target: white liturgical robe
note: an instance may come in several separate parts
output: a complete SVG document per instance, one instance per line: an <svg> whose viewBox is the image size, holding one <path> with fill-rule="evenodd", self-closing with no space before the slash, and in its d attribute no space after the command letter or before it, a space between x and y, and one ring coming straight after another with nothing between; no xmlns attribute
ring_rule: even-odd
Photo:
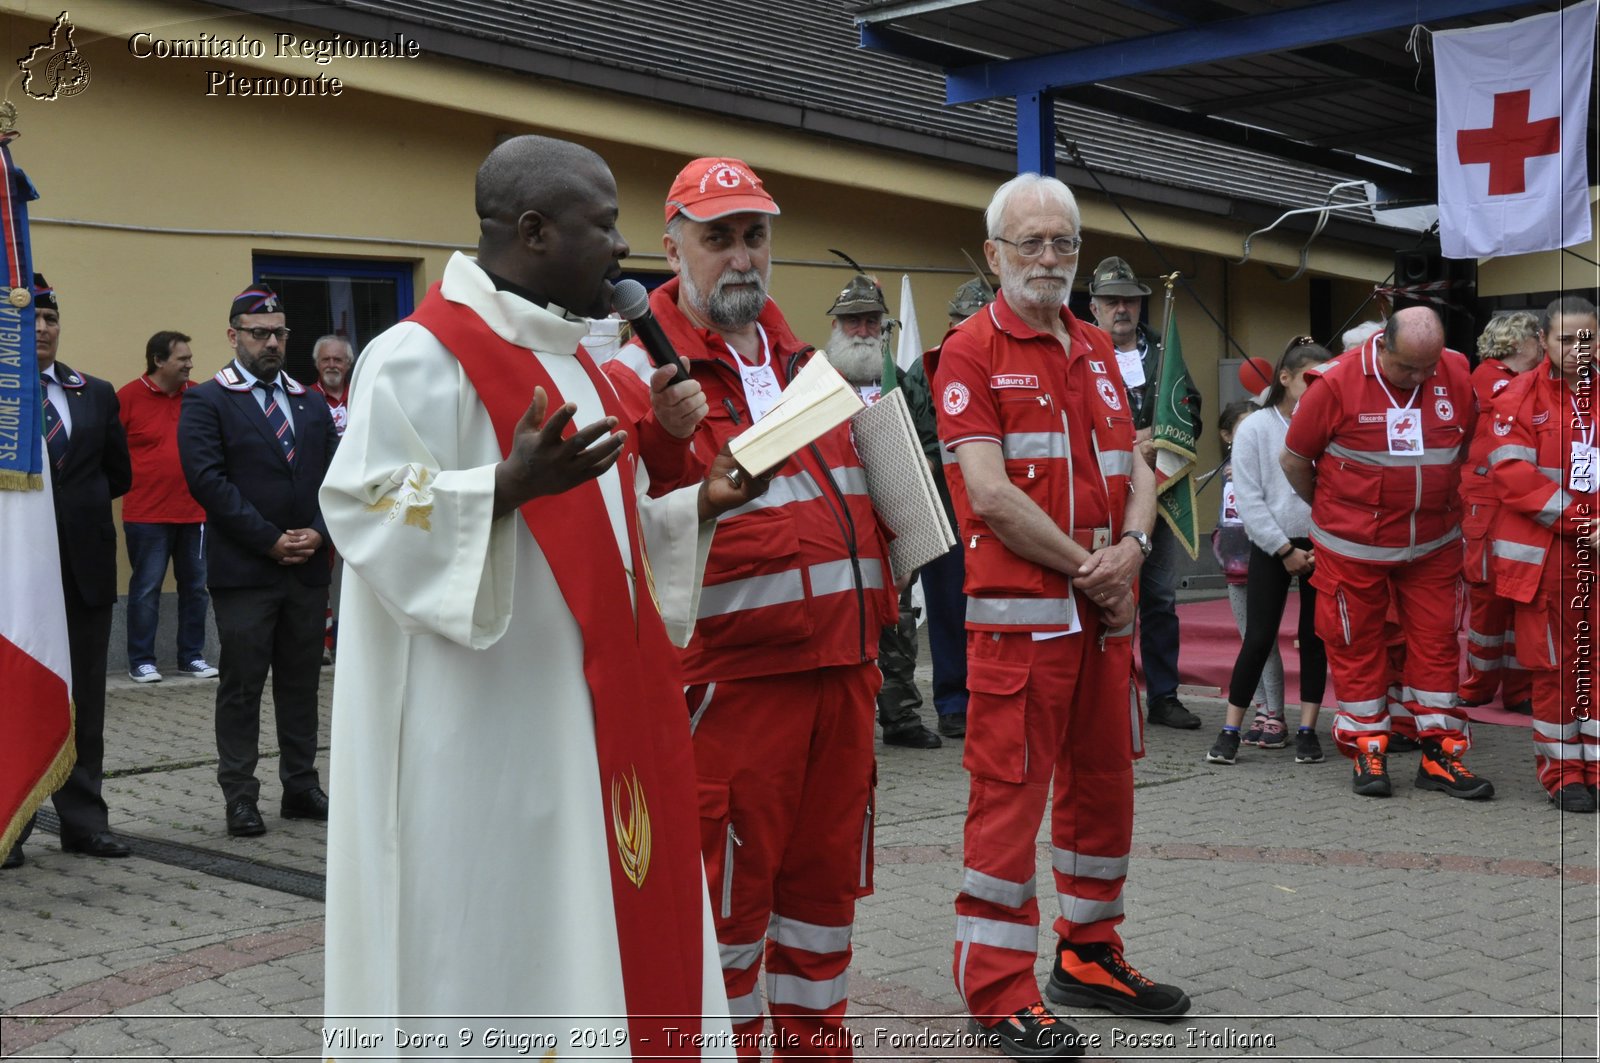
<svg viewBox="0 0 1600 1063"><path fill-rule="evenodd" d="M348 427L321 491L322 512L345 565L333 712L328 857L324 1056L497 1054L484 1038L532 1045L531 1058L630 1057L591 697L583 672L583 634L521 513L493 518L494 467L503 457L489 417L459 361L423 326L405 321L376 338L357 362ZM713 525L698 523L695 488L649 500L644 470L617 463L599 483L612 524L591 533L617 537L621 559L631 559L620 491L633 489L663 617L674 642L688 639ZM540 359L583 426L606 416L593 384L572 353L588 326L498 290L471 259L457 254L444 272L442 295L473 310L496 334ZM732 1043L711 915L703 896L703 1021L689 1019L683 1034L718 1048Z"/></svg>

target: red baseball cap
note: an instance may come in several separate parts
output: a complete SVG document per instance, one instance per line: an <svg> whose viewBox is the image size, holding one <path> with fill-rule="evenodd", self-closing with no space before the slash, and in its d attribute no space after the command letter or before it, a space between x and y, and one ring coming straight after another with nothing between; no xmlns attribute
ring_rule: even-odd
<svg viewBox="0 0 1600 1063"><path fill-rule="evenodd" d="M665 204L665 220L669 223L678 212L694 221L705 222L733 214L749 212L777 215L781 212L775 202L765 190L761 181L743 161L732 158L699 158L685 166L674 180Z"/></svg>

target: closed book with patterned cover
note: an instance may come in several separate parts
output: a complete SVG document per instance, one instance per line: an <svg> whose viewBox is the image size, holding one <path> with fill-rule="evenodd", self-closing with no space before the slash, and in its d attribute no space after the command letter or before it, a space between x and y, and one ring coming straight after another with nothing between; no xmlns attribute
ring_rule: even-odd
<svg viewBox="0 0 1600 1063"><path fill-rule="evenodd" d="M758 476L779 465L793 454L844 422L863 409L862 399L831 365L823 353L817 352L783 390L778 400L759 421L729 441L731 455L747 473Z"/></svg>
<svg viewBox="0 0 1600 1063"><path fill-rule="evenodd" d="M946 554L957 542L939 499L936 486L902 390L897 387L851 420L852 432L866 472L869 492L878 514L895 536L889 544L893 571L897 579L904 578L923 565Z"/></svg>

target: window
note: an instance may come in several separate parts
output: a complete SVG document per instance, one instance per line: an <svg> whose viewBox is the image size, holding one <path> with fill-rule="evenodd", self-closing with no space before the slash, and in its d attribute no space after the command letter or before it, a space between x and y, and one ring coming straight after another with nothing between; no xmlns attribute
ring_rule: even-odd
<svg viewBox="0 0 1600 1063"><path fill-rule="evenodd" d="M414 308L413 283L414 264L407 261L351 260L327 258L256 255L253 264L255 279L268 285L282 297L290 331L285 369L294 379L309 383L316 379L311 350L318 338L329 333L346 337L357 354L376 335L410 314Z"/></svg>

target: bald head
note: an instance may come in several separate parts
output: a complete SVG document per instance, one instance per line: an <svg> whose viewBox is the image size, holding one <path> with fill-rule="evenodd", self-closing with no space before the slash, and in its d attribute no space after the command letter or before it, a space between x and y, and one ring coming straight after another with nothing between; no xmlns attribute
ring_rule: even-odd
<svg viewBox="0 0 1600 1063"><path fill-rule="evenodd" d="M553 214L589 188L594 174L609 171L601 157L590 149L571 142L541 136L525 135L507 140L492 151L480 166L475 181L475 210L481 221L499 220L511 222L526 211L533 210Z"/></svg>
<svg viewBox="0 0 1600 1063"><path fill-rule="evenodd" d="M1443 354L1445 339L1443 324L1435 311L1426 307L1411 307L1398 311L1390 317L1379 343L1379 364L1384 377L1393 385L1411 390L1433 375Z"/></svg>

